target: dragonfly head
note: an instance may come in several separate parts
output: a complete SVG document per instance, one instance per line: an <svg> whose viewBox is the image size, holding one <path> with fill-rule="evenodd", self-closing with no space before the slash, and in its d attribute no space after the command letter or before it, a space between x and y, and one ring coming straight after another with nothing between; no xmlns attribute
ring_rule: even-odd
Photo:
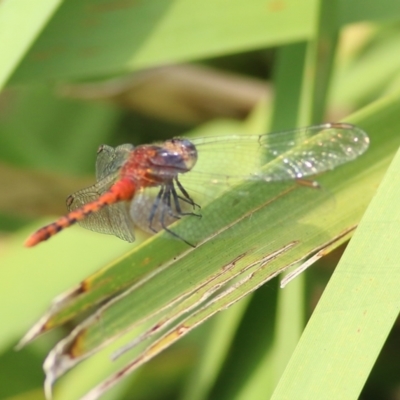
<svg viewBox="0 0 400 400"><path fill-rule="evenodd" d="M180 172L182 173L190 171L193 168L197 161L197 150L194 144L187 139L176 138L164 142L160 149L159 155L162 155L163 164L172 168L176 168Z"/></svg>

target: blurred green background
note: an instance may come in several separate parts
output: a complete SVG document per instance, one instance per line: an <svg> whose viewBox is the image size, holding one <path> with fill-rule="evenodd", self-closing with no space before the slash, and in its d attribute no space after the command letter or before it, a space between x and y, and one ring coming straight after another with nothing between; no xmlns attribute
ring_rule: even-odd
<svg viewBox="0 0 400 400"><path fill-rule="evenodd" d="M96 150L100 144L144 143L192 133L215 134L216 126L246 130L256 118L268 130L288 129L303 125L342 120L353 113L373 131L386 127L388 140L377 143L373 165L378 171L385 171L397 148L387 143L397 143L399 123L394 119L400 98L400 5L397 0L303 0L201 0L43 0L39 3L26 0L7 0L0 3L0 154L0 227L1 233L0 262L0 399L43 399L43 376L41 365L47 353L72 326L59 328L18 352L13 351L16 343L47 308L54 297L81 281L89 274L124 254L148 237L138 231L138 241L133 245L74 227L37 249L23 249L23 241L28 233L65 212L65 198L71 193L93 182ZM277 279L267 284L229 310L213 318L145 365L103 398L118 399L270 399L285 366L345 247L345 243L317 263L298 284L292 297L292 306L280 298ZM364 370L351 371L369 378L354 382L354 389L340 398L400 400L400 327L397 321L380 353L389 328L382 328L379 342L371 340L378 358L371 372L368 362ZM56 390L55 399L75 399L83 386L89 388L108 374L109 361L106 355L102 363L90 361L79 373L71 372ZM287 313L287 306L291 309L286 328L292 331L280 341L279 313ZM327 399L339 398L328 384L321 389ZM274 398L309 399L305 391L295 396L276 394ZM337 371L332 371L331 386L340 386L341 379ZM390 238L395 243L400 235L394 231Z"/></svg>

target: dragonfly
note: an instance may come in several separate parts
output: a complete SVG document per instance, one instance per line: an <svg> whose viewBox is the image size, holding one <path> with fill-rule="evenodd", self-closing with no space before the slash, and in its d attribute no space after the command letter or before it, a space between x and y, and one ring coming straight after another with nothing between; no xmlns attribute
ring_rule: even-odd
<svg viewBox="0 0 400 400"><path fill-rule="evenodd" d="M369 148L369 137L360 127L346 123L327 123L291 130L259 135L243 135L239 134L191 139L185 138L175 138L159 143L139 145L124 144L114 148L105 144L98 148L96 163L96 183L67 197L68 213L50 224L39 229L26 239L25 246L31 247L48 239L62 230L76 223L92 231L114 235L131 243L135 240L134 227L137 226L149 232L156 232L163 230L191 245L185 238L174 233L169 227L172 222L185 216L200 217L200 206L193 198L192 192L188 189L191 185L215 194L226 188L244 181L257 181L261 184L294 180L303 180L335 168L357 158Z"/></svg>

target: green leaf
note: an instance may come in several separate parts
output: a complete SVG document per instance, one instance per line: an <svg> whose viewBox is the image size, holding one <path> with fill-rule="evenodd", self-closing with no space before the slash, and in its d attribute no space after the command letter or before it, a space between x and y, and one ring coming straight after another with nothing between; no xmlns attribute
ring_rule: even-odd
<svg viewBox="0 0 400 400"><path fill-rule="evenodd" d="M368 376L400 311L400 297L398 288L400 281L398 262L400 258L398 242L400 238L398 226L400 205L400 157L398 153L395 158L336 269L284 373L274 394L273 399L295 398L326 398L327 390L330 398L358 398ZM400 130L399 120L392 112L400 106L399 95L386 101L385 112L375 114L372 106L358 117L364 117L366 124L373 126L381 132Z"/></svg>
<svg viewBox="0 0 400 400"><path fill-rule="evenodd" d="M316 0L305 0L300 3L295 0L288 0L284 3L255 0L245 4L240 0L230 1L228 5L224 0L193 0L189 2L184 0L174 1L158 0L138 2L130 0L113 4L94 0L84 1L65 1L11 79L11 83L16 83L37 80L84 78L124 72L166 63L179 62L243 51L306 39L312 35Z"/></svg>
<svg viewBox="0 0 400 400"><path fill-rule="evenodd" d="M21 249L22 237L26 237L31 230L32 226L20 232L20 236L6 242L8 248L2 252L2 267L0 273L1 281L9 283L2 286L1 296L8 301L0 301L0 313L7 322L0 325L0 350L3 350L14 343L20 334L33 320L38 315L48 306L48 301L67 288L81 279L83 274L88 274L99 267L106 260L113 259L131 246L124 242L115 240L114 244L109 242L108 236L96 235L78 228L73 228L64 235L70 247L65 247L65 243L55 240L50 248L43 247L32 250Z"/></svg>
<svg viewBox="0 0 400 400"><path fill-rule="evenodd" d="M341 24L345 24L368 20L376 21L385 20L398 20L398 16L400 11L400 4L395 0L367 1L359 0L348 1L344 0L339 0L338 2L340 9L339 17Z"/></svg>
<svg viewBox="0 0 400 400"><path fill-rule="evenodd" d="M227 287L216 299L205 300L206 307L189 313L183 325L179 323L131 363L133 369L171 343L220 310L234 303L246 294L254 290L288 265L295 263L344 234L358 222L387 166L394 148L400 144L398 137L393 137L388 129L377 129L372 122L386 115L385 126L388 118L396 115L400 108L399 98L392 98L370 107L357 117L350 120L368 128L373 143L370 150L357 161L320 177L319 181L335 198L335 212L327 212L331 205L330 197L324 192L296 186L284 190L275 187L275 195L273 186L266 188L255 185L250 191L255 194L247 206L248 210L238 209L242 217L232 215L233 220L238 219L234 225L230 224L215 237L195 249L184 250L186 245L168 241L166 232L156 236L107 269L98 273L94 278L101 284L98 290L107 282L111 282L116 289L121 289L121 284L130 274L131 284L134 271L140 271L137 277L144 274L144 267L161 265L150 275L152 279L144 278L101 309L84 323L68 338L61 342L50 355L47 362L48 377L50 382L64 370L92 352L110 338L134 326L140 326L151 317L165 315L191 296L195 300L197 291L215 279L238 271L240 278L238 283ZM218 214L231 200L229 193L204 208L204 220ZM76 296L82 302L80 307L87 308L91 303L90 297L85 297L85 290L90 296L91 277L65 303L68 307ZM62 302L54 306L56 321L59 314L63 315ZM184 220L177 224L184 228L191 220ZM269 231L274 233L273 241L265 236ZM46 324L44 325L40 324L35 328L40 332ZM260 230L261 226L268 226L268 231ZM228 243L231 250L224 252ZM175 285L164 285L172 281ZM165 246L167 242L174 245ZM375 164L378 157L381 161Z"/></svg>
<svg viewBox="0 0 400 400"><path fill-rule="evenodd" d="M3 1L0 5L0 41L1 45L0 80L0 90L5 83L47 22L62 1L60 0L43 0L37 3L29 0L20 0L18 1Z"/></svg>
<svg viewBox="0 0 400 400"><path fill-rule="evenodd" d="M40 314L51 298L80 281L84 275L103 267L57 303L46 317L44 331L70 320L64 327L55 330L27 349L34 352L40 346L35 363L54 340L89 315L99 316L100 321L78 325L80 344L70 339L79 361L104 345L106 340L134 328L75 368L57 384L57 398L74 399L127 364L132 370L218 312L251 292L285 266L314 252L313 261L348 238L373 196L399 144L399 95L395 94L369 106L349 119L370 133L372 141L370 151L355 162L318 177L324 191L295 186L270 186L268 191L248 186L255 194L254 203L234 204L232 220L200 231L207 240L194 251L162 234L143 243L144 235L132 246L108 237L73 228L36 249L21 251L21 237L2 239L2 258L1 349L9 349L34 317ZM303 70L304 49L322 30L357 21L398 20L399 1L338 1L337 12L325 27L319 21L319 1L269 1L191 1L73 0L63 3L45 27L56 2L43 2L33 10L25 1L3 1L0 6L0 38L5 31L8 37L1 42L2 66L0 81L4 83L20 64L11 81L15 83L82 78L95 81L99 77L171 62L191 61L233 53L240 63L250 55L237 53L279 45L280 73L276 82L276 110L271 119L273 127L293 128L299 119L305 122L325 111L330 117L349 113L355 103L367 104L387 90L393 91L398 27L381 29L389 38L375 41L361 55L353 51L354 63L332 85L336 106L324 111L326 85L333 54L332 45L323 64L315 63ZM309 398L357 398L397 311L395 253L388 245L396 241L397 191L389 186L387 196L376 199L374 211L380 219L365 226L364 241L358 240L350 249L356 255L334 279L316 323L312 322L300 347L277 389L276 398L298 398L300 393ZM70 168L79 173L90 165L99 137L107 137L115 127L117 113L105 106L86 103L64 107L54 97L29 86L30 93L22 103L7 91L1 99L1 160L36 168L52 168L44 177L2 165L2 213L12 218L11 212L23 216L36 212L57 213L60 188L75 185L71 179L57 176L53 168ZM302 278L276 296L272 282L213 320L215 333L207 344L207 356L200 362L198 384L188 388L186 397L230 399L263 397L272 392L299 333L304 304L312 303L302 295ZM167 352L168 362L159 357L144 368L155 372L140 384L153 387L161 399L167 395L159 382L176 368L177 348ZM204 210L209 220L232 209L232 197L225 195ZM138 337L148 338L115 363L110 363L107 355ZM230 122L214 123L200 129L203 135L217 135L226 130L235 131L244 128ZM25 372L8 362L0 379L5 391L9 385L9 371L23 380ZM127 386L119 385L109 398L143 397L137 384L130 393L121 394ZM204 346L205 330L200 329L190 340L197 346ZM186 363L197 363L196 351L184 349ZM309 103L299 110L298 101L301 90ZM40 377L30 375L31 388L40 385ZM271 110L262 110L260 118L266 123ZM186 229L190 222L184 220L173 229ZM387 370L395 364L390 360L383 373L388 382ZM51 355L62 354L62 341ZM260 133L265 127L256 123L253 132ZM70 355L67 350L58 360L66 361ZM105 300L97 313L94 304ZM263 265L269 254L277 257ZM164 330L151 330L161 322ZM172 398L177 398L181 379ZM377 267L383 276L372 275ZM390 383L398 387L397 375ZM363 329L353 334L356 324ZM323 45L314 54L323 54ZM265 59L263 50L256 55Z"/></svg>
<svg viewBox="0 0 400 400"><path fill-rule="evenodd" d="M88 0L63 2L24 60L12 77L12 83L25 81L90 77L122 72L161 64L184 61L265 47L269 47L311 38L314 32L313 23L319 2L313 0L302 1L288 0L283 3L257 0L243 4L241 0L230 1L228 9L224 1L168 1L162 0L147 2L126 1L111 4ZM379 2L349 2L342 0L337 17L341 24L363 20L376 20L393 18L398 8L397 0L387 0ZM197 16L188 23L188 15ZM48 15L37 13L41 18ZM31 15L25 12L18 15Z"/></svg>

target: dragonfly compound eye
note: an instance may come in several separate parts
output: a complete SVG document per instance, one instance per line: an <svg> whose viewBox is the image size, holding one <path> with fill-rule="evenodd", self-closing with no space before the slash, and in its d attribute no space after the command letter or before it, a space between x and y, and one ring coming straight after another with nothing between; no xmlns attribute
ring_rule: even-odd
<svg viewBox="0 0 400 400"><path fill-rule="evenodd" d="M173 139L165 142L160 148L158 154L162 159L162 164L170 167L175 168L184 172L191 170L196 163L197 159L197 150L194 144L190 141L186 139Z"/></svg>

